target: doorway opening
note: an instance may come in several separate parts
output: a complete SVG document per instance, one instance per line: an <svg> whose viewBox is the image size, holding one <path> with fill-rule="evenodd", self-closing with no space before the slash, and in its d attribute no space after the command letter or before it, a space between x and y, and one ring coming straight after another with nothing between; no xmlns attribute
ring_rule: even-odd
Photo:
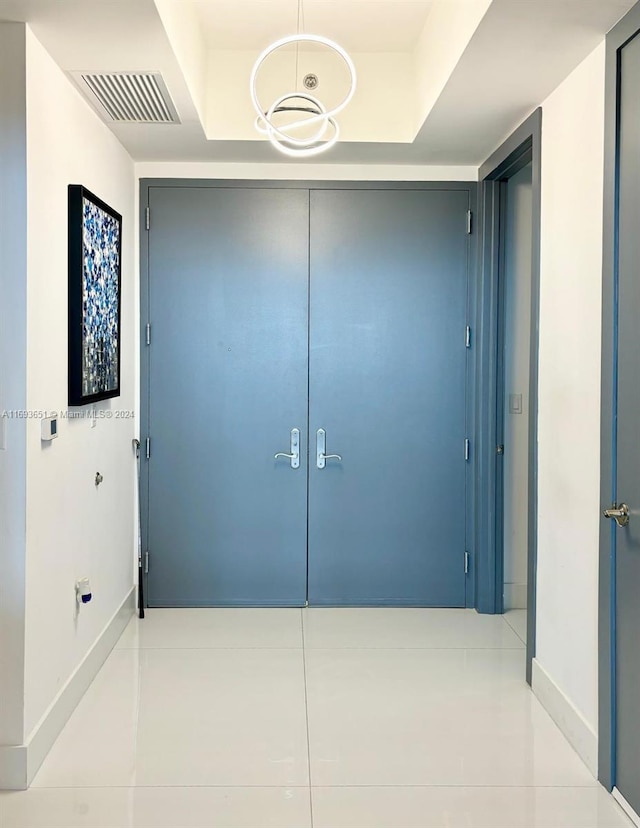
<svg viewBox="0 0 640 828"><path fill-rule="evenodd" d="M532 214L532 164L530 160L524 167L501 183L501 205L502 209L501 238L499 360L498 446L502 446L498 466L502 496L502 532L498 526L497 542L502 545L502 608L507 620L521 638L526 642L528 503L528 466L530 343L531 318Z"/></svg>
<svg viewBox="0 0 640 828"><path fill-rule="evenodd" d="M477 187L466 182L397 184L153 180L141 183L145 221L141 276L141 422L147 448L141 475L142 541L148 559L144 590L150 607L294 606L349 606L466 607L470 601L473 456L469 386L472 370L470 302L475 259L471 215ZM187 457L175 431L178 423L198 450ZM447 519L455 503L456 519Z"/></svg>
<svg viewBox="0 0 640 828"><path fill-rule="evenodd" d="M478 463L477 467L476 518L478 570L476 604L480 612L507 613L507 619L527 644L527 681L531 683L532 662L535 654L535 590L537 531L537 385L539 294L541 110L535 111L481 167L482 258L478 300L477 405Z"/></svg>

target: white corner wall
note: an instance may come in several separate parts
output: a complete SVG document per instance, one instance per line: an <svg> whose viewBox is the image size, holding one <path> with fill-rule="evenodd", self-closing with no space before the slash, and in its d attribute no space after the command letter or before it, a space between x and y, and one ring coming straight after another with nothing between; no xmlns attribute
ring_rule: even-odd
<svg viewBox="0 0 640 828"><path fill-rule="evenodd" d="M565 718L565 731L574 731L573 741L591 767L595 767L597 721L599 489L602 241L603 227L604 112L605 48L604 41L543 103L539 389L539 473L538 496L537 663L556 690Z"/></svg>
<svg viewBox="0 0 640 828"><path fill-rule="evenodd" d="M0 23L0 297L0 412L25 409L26 403L26 124L25 91L26 60L24 26L18 23ZM24 624L25 578L25 519L26 497L25 456L25 419L0 417L0 745L20 745L23 733ZM3 771L4 759L0 751L0 778Z"/></svg>
<svg viewBox="0 0 640 828"><path fill-rule="evenodd" d="M130 606L133 583L134 494L135 466L131 443L137 423L128 416L115 418L115 413L134 410L136 333L134 301L136 274L134 246L134 169L131 159L110 131L91 110L31 32L27 28L27 201L28 205L27 350L27 408L31 411L67 411L67 185L83 184L123 215L121 397L96 405L98 416L94 429L86 415L76 420L60 419L58 439L49 444L41 443L39 418L27 420L27 497L24 742L28 744L55 709L57 701L85 660L128 598ZM76 614L75 580L83 576L90 576L95 597ZM93 481L97 470L105 477L99 489Z"/></svg>

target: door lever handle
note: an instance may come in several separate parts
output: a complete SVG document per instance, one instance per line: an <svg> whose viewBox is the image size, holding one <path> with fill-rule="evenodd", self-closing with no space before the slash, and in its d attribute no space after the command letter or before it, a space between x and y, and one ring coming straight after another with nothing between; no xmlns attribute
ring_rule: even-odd
<svg viewBox="0 0 640 828"><path fill-rule="evenodd" d="M292 470L299 468L300 462L300 451L299 447L300 443L300 431L296 428L291 429L290 442L290 453L279 452L274 455L274 459L277 459L281 457L289 459Z"/></svg>
<svg viewBox="0 0 640 828"><path fill-rule="evenodd" d="M603 514L605 518L613 519L619 527L626 527L629 523L629 509L627 505L623 503L618 506L614 502L612 508L604 510Z"/></svg>
<svg viewBox="0 0 640 828"><path fill-rule="evenodd" d="M326 454L326 431L323 429L318 429L317 434L317 469L324 469L326 464L326 459L336 459L342 462L342 456L338 454Z"/></svg>

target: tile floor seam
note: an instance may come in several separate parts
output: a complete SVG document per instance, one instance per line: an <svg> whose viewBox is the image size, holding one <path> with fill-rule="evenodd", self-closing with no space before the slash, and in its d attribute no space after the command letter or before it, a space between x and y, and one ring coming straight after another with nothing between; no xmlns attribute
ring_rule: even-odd
<svg viewBox="0 0 640 828"><path fill-rule="evenodd" d="M590 784L551 785L529 784L487 784L469 783L449 784L386 784L380 783L360 784L356 783L346 784L329 784L307 785L286 784L197 784L193 785L183 784L141 785L137 784L127 785L80 785L32 786L29 790L37 791L66 790L117 790L212 789L266 789L275 790L292 789L296 790L348 788L369 789L416 789L420 790L441 789L463 789L564 790L597 790L599 783L595 780ZM0 797L25 793L19 790L0 790Z"/></svg>
<svg viewBox="0 0 640 828"><path fill-rule="evenodd" d="M309 784L300 785L296 784L270 784L161 784L156 785L144 784L118 785L83 785L79 784L67 785L33 785L28 789L33 791L58 790L140 790L147 789L151 790L178 789L236 789L240 790L247 789L259 789L282 790L286 789L305 790L310 788ZM0 796L24 793L20 790L0 789ZM318 787L359 787L357 786L314 786ZM438 787L436 786L405 786L409 787ZM368 785L363 787L381 787Z"/></svg>
<svg viewBox="0 0 640 828"><path fill-rule="evenodd" d="M304 685L305 713L307 744L308 778L309 780L309 800L310 828L314 828L313 811L312 777L311 762L310 732L309 723L309 713L306 664L305 632L304 623L304 609L301 607L300 615L302 638L303 671Z"/></svg>
<svg viewBox="0 0 640 828"><path fill-rule="evenodd" d="M518 636L518 637L525 647L526 647L526 640L522 639L520 635L514 627L507 621L508 626L513 630L514 634Z"/></svg>
<svg viewBox="0 0 640 828"><path fill-rule="evenodd" d="M523 644L526 648L526 640L522 638L521 634L517 629L510 621L508 615L509 611L506 611L502 616L503 620Z"/></svg>
<svg viewBox="0 0 640 828"><path fill-rule="evenodd" d="M358 650L383 651L451 651L457 652L462 651L475 651L473 652L496 651L523 652L525 648L523 646L513 647L471 647L467 646L461 647L429 647L373 646L362 645L360 646L312 646L304 648L310 651L318 650L331 651Z"/></svg>
<svg viewBox="0 0 640 828"><path fill-rule="evenodd" d="M142 706L142 692L143 668L142 659L138 658L137 671L138 682L136 698L135 732L134 742L135 740L135 752L137 757L140 729L140 722Z"/></svg>
<svg viewBox="0 0 640 828"><path fill-rule="evenodd" d="M242 646L214 646L188 647L176 645L177 646L156 647L152 646L136 647L117 647L113 648L112 652L117 652L124 651L128 652L135 651L191 651L210 650L233 651L254 651L271 650L294 651L300 651L304 648L301 646L292 647L272 646L256 646L252 647Z"/></svg>
<svg viewBox="0 0 640 828"><path fill-rule="evenodd" d="M310 787L317 789L330 788L401 789L416 789L420 790L441 789L479 789L548 790L597 790L597 784L582 785L576 784L569 785L507 784L475 784L471 783L449 784L373 784L346 784L314 785Z"/></svg>

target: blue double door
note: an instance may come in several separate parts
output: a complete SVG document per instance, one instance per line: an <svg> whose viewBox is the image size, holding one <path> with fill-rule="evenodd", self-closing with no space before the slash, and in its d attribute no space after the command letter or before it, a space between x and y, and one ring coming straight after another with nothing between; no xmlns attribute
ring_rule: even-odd
<svg viewBox="0 0 640 828"><path fill-rule="evenodd" d="M171 185L149 188L148 274L141 319L152 327L143 362L144 426L150 438L150 455L145 466L144 528L149 555L147 593L149 606L278 606L333 605L465 606L466 516L466 402L469 191L461 189L311 189Z"/></svg>

